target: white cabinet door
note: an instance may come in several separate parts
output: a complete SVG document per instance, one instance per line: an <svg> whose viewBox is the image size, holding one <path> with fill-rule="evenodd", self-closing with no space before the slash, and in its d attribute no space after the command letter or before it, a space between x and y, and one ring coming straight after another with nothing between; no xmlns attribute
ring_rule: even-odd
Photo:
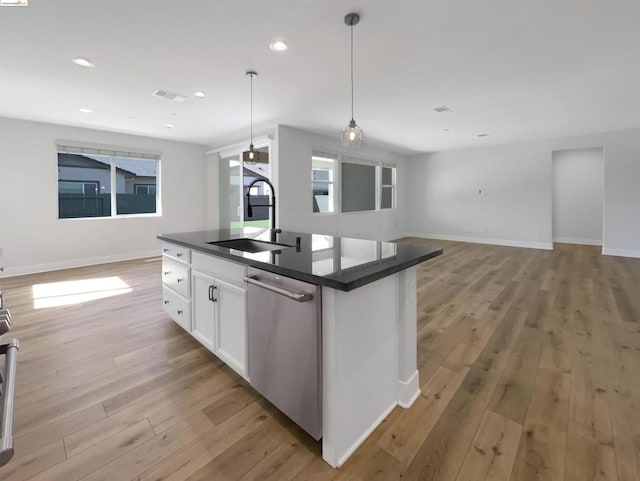
<svg viewBox="0 0 640 481"><path fill-rule="evenodd" d="M217 296L213 277L201 273L196 271L192 271L192 335L208 349L215 353L215 340L216 336L215 327L215 323L217 300Z"/></svg>
<svg viewBox="0 0 640 481"><path fill-rule="evenodd" d="M233 369L246 378L248 373L247 364L247 342L246 327L247 323L246 310L246 289L216 279L218 301L216 354Z"/></svg>

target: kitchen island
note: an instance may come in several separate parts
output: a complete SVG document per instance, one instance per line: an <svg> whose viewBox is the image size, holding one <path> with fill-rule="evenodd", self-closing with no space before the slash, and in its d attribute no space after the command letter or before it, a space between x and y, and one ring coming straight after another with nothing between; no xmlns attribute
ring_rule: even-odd
<svg viewBox="0 0 640 481"><path fill-rule="evenodd" d="M396 406L410 407L419 394L416 347L416 265L442 254L441 249L395 243L282 231L278 230L216 230L158 235L163 242L163 294L165 309L171 317L315 438L322 438L322 457L333 467L340 466ZM286 297L289 308L274 304L258 290L259 286L266 287L274 297ZM287 364L269 364L279 349L290 351ZM281 385L274 391L263 390L265 378ZM314 300L318 308L302 311L296 306ZM265 366L281 366L282 372L264 373ZM295 403L278 404L283 395L291 396ZM265 328L267 318L274 322L272 332Z"/></svg>

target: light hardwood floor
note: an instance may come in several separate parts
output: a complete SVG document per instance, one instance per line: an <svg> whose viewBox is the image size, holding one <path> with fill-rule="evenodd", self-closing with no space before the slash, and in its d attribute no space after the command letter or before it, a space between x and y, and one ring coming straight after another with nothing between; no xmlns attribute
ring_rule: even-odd
<svg viewBox="0 0 640 481"><path fill-rule="evenodd" d="M15 435L16 458L0 470L0 480L74 481L187 480L415 480L452 481L599 480L640 481L640 260L601 256L597 247L557 245L554 252L437 241L429 243L445 247L445 255L418 267L418 357L422 394L411 409L396 408L343 467L334 471L320 459L320 446L252 390L245 382L187 335L162 313L159 258L2 279L2 286L15 321L11 335L20 338ZM103 299L57 307L34 308L33 285L118 276L129 288ZM52 292L37 302L56 299Z"/></svg>

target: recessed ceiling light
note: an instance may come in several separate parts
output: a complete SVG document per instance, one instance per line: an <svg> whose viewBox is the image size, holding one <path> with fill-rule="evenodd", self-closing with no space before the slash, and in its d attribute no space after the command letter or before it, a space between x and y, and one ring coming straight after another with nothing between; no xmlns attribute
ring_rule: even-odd
<svg viewBox="0 0 640 481"><path fill-rule="evenodd" d="M88 68L94 67L94 65L90 60L83 58L75 58L71 61L75 64L81 67Z"/></svg>
<svg viewBox="0 0 640 481"><path fill-rule="evenodd" d="M446 128L442 130L445 132L449 132L452 130L450 128Z"/></svg>
<svg viewBox="0 0 640 481"><path fill-rule="evenodd" d="M274 51L284 51L288 49L289 45L285 42L281 40L274 40L276 41L272 41L269 45L269 48Z"/></svg>
<svg viewBox="0 0 640 481"><path fill-rule="evenodd" d="M482 134L477 134L477 137L488 137L491 135L487 133L480 133Z"/></svg>
<svg viewBox="0 0 640 481"><path fill-rule="evenodd" d="M171 129L175 127L175 126L176 125L172 124L169 123L165 125L166 128Z"/></svg>
<svg viewBox="0 0 640 481"><path fill-rule="evenodd" d="M439 113L448 112L453 112L453 109L445 105L443 105L432 109L435 111Z"/></svg>
<svg viewBox="0 0 640 481"><path fill-rule="evenodd" d="M92 113L92 110L90 109L84 108L80 108L79 111L83 113Z"/></svg>
<svg viewBox="0 0 640 481"><path fill-rule="evenodd" d="M197 91L193 93L194 96L198 98L202 98L206 97L206 93L203 91Z"/></svg>

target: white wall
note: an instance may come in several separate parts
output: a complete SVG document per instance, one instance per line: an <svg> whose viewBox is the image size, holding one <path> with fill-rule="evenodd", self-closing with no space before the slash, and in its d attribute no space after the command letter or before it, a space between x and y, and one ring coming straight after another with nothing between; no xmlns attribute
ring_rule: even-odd
<svg viewBox="0 0 640 481"><path fill-rule="evenodd" d="M409 162L409 198L415 206L415 216L407 219L406 230L410 233L421 236L534 247L552 247L552 215L551 204L552 174L551 161L553 151L604 147L604 212L603 253L608 254L640 257L640 129L615 132L444 152L413 157ZM484 194L478 195L478 189L482 189Z"/></svg>
<svg viewBox="0 0 640 481"><path fill-rule="evenodd" d="M602 147L593 149L577 149L557 151L553 152L552 157L553 196L552 203L553 219L552 223L553 241L579 244L602 245L603 211L603 178L604 174L603 163L604 154Z"/></svg>
<svg viewBox="0 0 640 481"><path fill-rule="evenodd" d="M5 270L1 275L8 276L159 254L161 245L155 237L158 233L165 233L203 229L205 225L206 197L205 184L206 174L203 146L80 128L5 118L0 118L0 248L4 249L0 261ZM61 139L128 149L161 152L161 174L162 216L130 218L57 219L57 160L56 141Z"/></svg>
<svg viewBox="0 0 640 481"><path fill-rule="evenodd" d="M409 175L409 196L413 205L412 214L407 220L407 230L412 233L434 238L444 237L456 240L474 239L480 242L547 248L551 248L551 164L543 160L548 155L543 148L522 149L518 146L502 146L491 148L443 152L415 158L410 162Z"/></svg>
<svg viewBox="0 0 640 481"><path fill-rule="evenodd" d="M403 211L408 208L405 201L405 158L400 155L364 146L355 153L340 146L339 137L332 138L318 135L287 126L279 125L276 130L275 148L274 157L277 157L275 173L278 202L278 223L281 228L292 231L311 232L371 239L389 239L401 236L404 231ZM317 150L354 156L369 160L395 163L397 167L397 209L367 212L349 213L312 214L311 175L311 158L313 150Z"/></svg>

